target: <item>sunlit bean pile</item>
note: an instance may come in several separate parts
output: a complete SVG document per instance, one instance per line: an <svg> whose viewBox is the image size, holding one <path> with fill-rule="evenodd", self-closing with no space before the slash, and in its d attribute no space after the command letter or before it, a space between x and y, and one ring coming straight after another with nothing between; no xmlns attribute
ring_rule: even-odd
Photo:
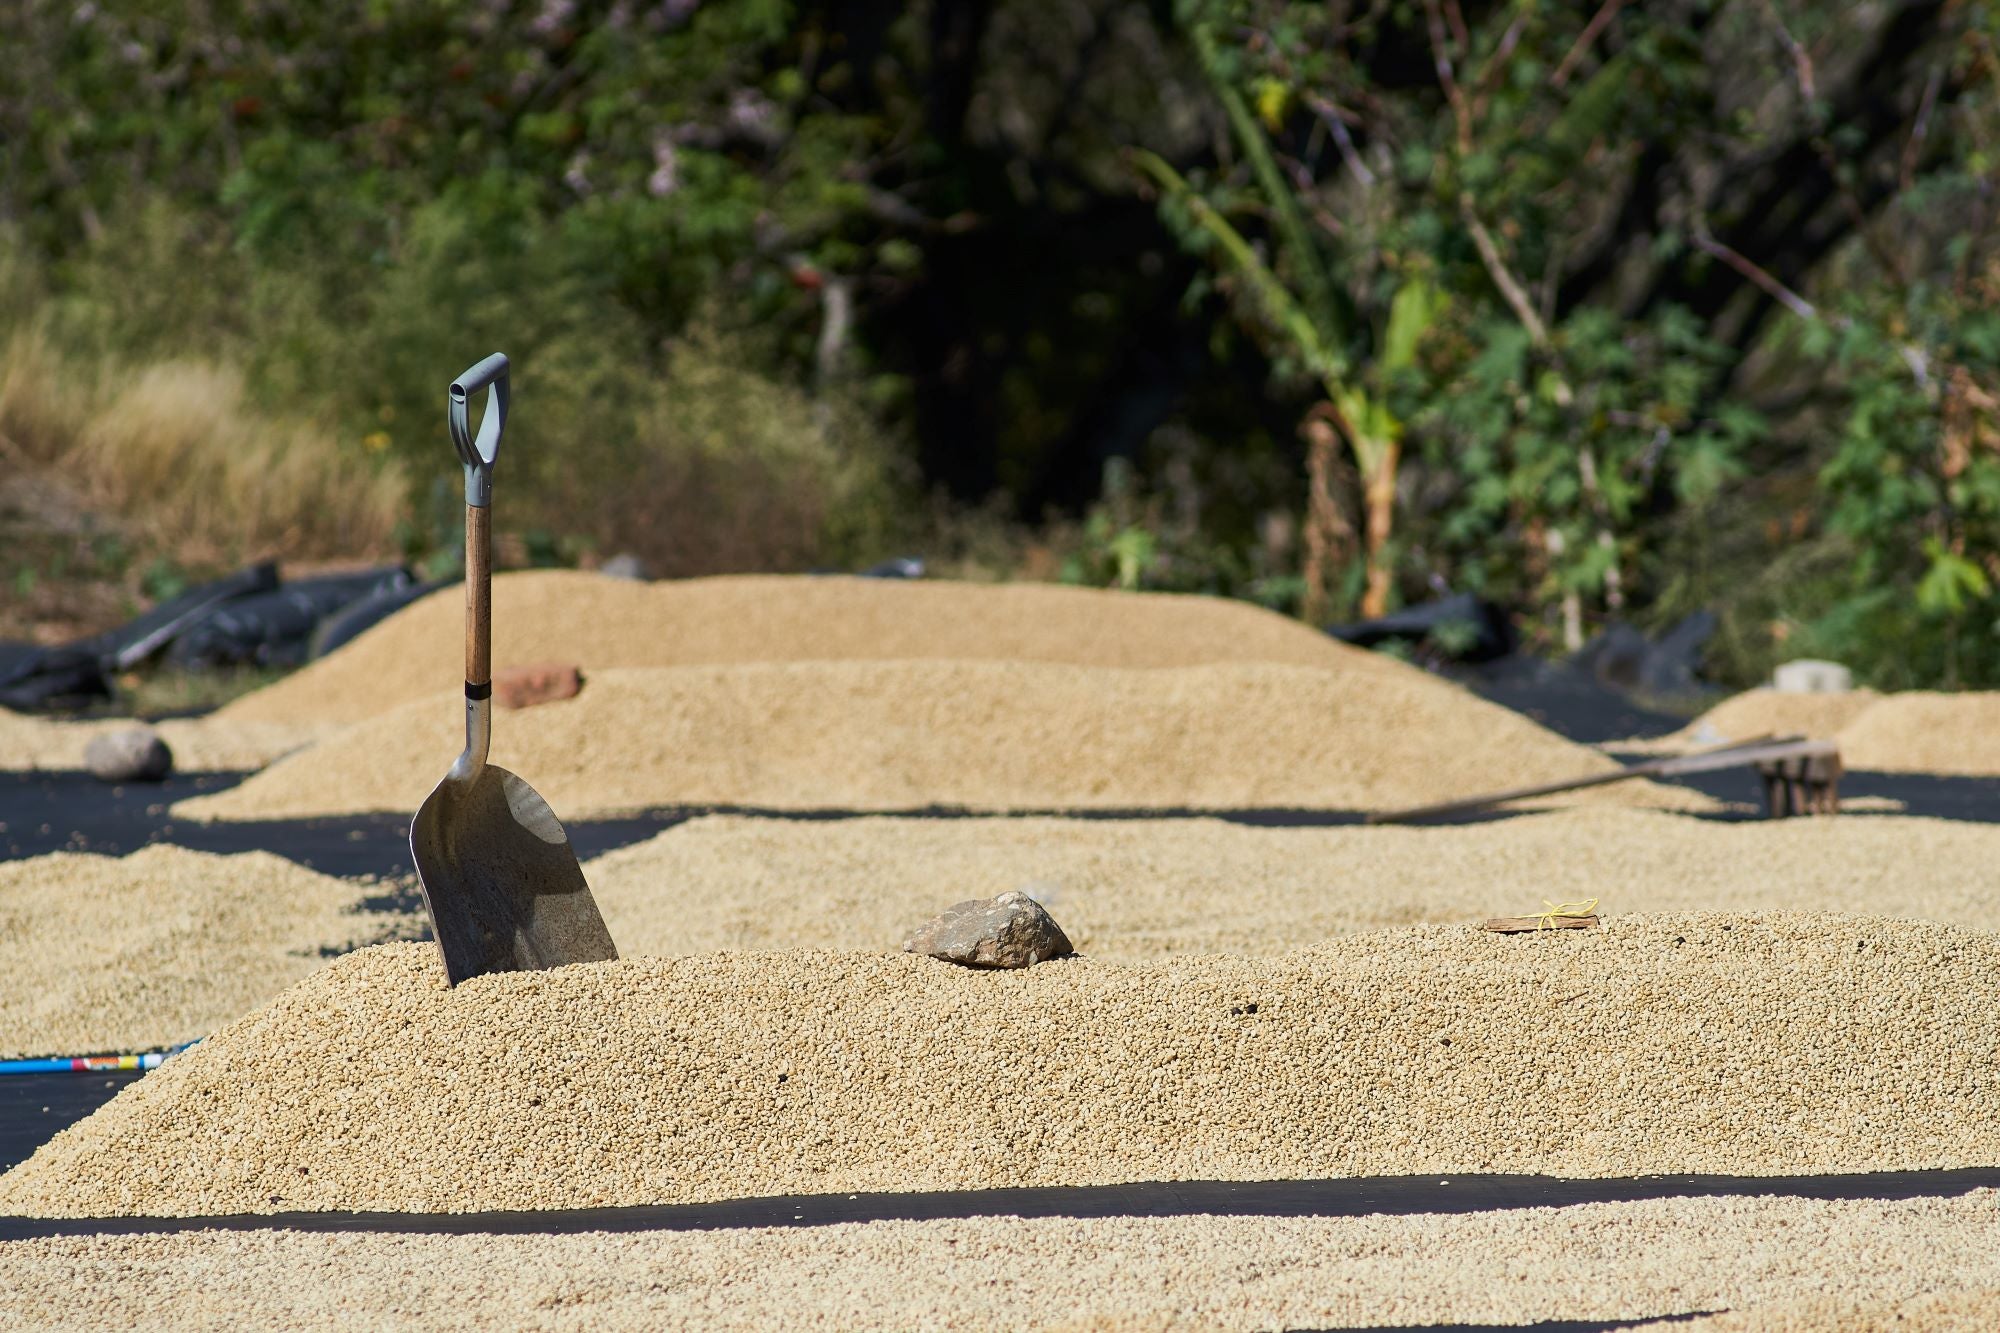
<svg viewBox="0 0 2000 1333"><path fill-rule="evenodd" d="M1884 696L1843 727L1838 735L1845 763L1854 768L1976 776L2000 775L2000 692L1970 692L1955 694L1915 692Z"/></svg>
<svg viewBox="0 0 2000 1333"><path fill-rule="evenodd" d="M1762 686L1729 697L1670 735L1643 742L1620 742L1616 748L1673 751L1764 736L1802 735L1820 739L1830 739L1883 696L1865 689L1842 692L1784 692Z"/></svg>
<svg viewBox="0 0 2000 1333"><path fill-rule="evenodd" d="M339 728L335 725L210 717L164 720L155 727L172 751L178 772L254 770ZM127 719L72 721L22 715L0 708L0 771L82 770L85 751L92 737L132 726Z"/></svg>
<svg viewBox="0 0 2000 1333"><path fill-rule="evenodd" d="M1913 692L1882 695L1865 689L1842 693L1784 693L1762 687L1730 698L1668 737L1612 744L1606 748L1635 751L1678 752L1704 745L1768 735L1801 735L1837 741L1847 769L1968 776L2000 776L2000 692Z"/></svg>
<svg viewBox="0 0 2000 1333"><path fill-rule="evenodd" d="M1628 1175L1659 1172L1812 1173L2000 1164L2000 936L1943 926L1821 914L1679 913L1609 919L1605 929L1501 937L1465 927L1429 927L1347 938L1272 959L1202 957L1131 966L1074 958L1014 972L976 972L912 955L806 952L644 959L478 978L447 990L430 946L386 945L346 956L149 1076L0 1179L0 1212L196 1214L298 1209L479 1211L689 1201L789 1193L1468 1172Z"/></svg>
<svg viewBox="0 0 2000 1333"><path fill-rule="evenodd" d="M1365 676L1410 673L1407 667L1334 641L1294 620L1236 601L1190 595L1129 593L1030 583L992 585L825 576L738 576L646 583L563 570L504 573L493 581L495 665L554 660L592 668L677 666L769 661L933 659L1029 661L1134 668L1249 661L1323 666ZM419 601L322 661L225 707L219 716L232 721L359 721L454 684L463 642L464 595L454 586Z"/></svg>
<svg viewBox="0 0 2000 1333"><path fill-rule="evenodd" d="M408 918L362 910L369 886L323 876L263 852L224 857L157 845L123 858L62 853L0 864L0 1057L144 1050L201 1038L324 964L323 951L343 950L410 927Z"/></svg>
<svg viewBox="0 0 2000 1333"><path fill-rule="evenodd" d="M2000 895L1988 873L2000 859L2000 826L1927 819L1863 817L1722 824L1652 811L1592 808L1460 827L1257 828L1213 819L884 818L802 821L721 816L698 819L586 863L587 876L624 955L687 955L725 949L897 949L914 926L952 902L1021 888L1045 902L1083 951L1103 961L1138 962L1191 954L1276 954L1337 935L1540 911L1544 902L1601 898L1606 912L1821 909L2000 930ZM265 854L222 857L161 845L126 859L58 854L0 868L0 1043L13 1054L136 1049L201 1036L276 994L335 950L420 928L421 917L358 910L356 901L385 887L341 882Z"/></svg>
<svg viewBox="0 0 2000 1333"><path fill-rule="evenodd" d="M952 901L1021 889L1045 903L1080 950L1105 961L1141 961L1194 953L1273 954L1335 936L1423 923L1454 923L1543 910L1543 903L1600 899L1606 912L1829 910L2000 930L2000 826L1942 820L1873 817L1722 823L1639 809L1579 809L1460 827L1265 828L1211 820L908 819L895 817L811 822L726 816L698 819L591 861L586 870L613 936L627 954L686 954L725 949L896 949L915 926Z"/></svg>
<svg viewBox="0 0 2000 1333"><path fill-rule="evenodd" d="M1138 668L1240 661L1322 666L1361 678L1414 674L1407 667L1334 641L1291 619L1239 602L1201 596L1127 593L1030 583L993 585L826 576L739 576L647 583L569 571L522 571L495 578L494 660L499 667L557 660L589 669L804 660L1013 660ZM255 769L332 732L433 694L457 680L463 641L464 592L451 586L405 609L331 655L210 715L159 724L181 771ZM89 738L126 722L71 722L0 711L0 770L78 769Z"/></svg>
<svg viewBox="0 0 2000 1333"><path fill-rule="evenodd" d="M1582 776L1610 769L1613 761L1459 688L1404 666L1355 673L1259 662L1142 670L1005 661L763 662L756 664L592 671L579 697L497 717L491 759L523 775L564 818L667 805L729 805L772 809L911 810L943 805L992 810L1294 808L1361 810L1444 799L1515 783ZM417 808L463 745L463 700L450 691L403 706L285 760L231 790L176 805L175 815L201 819L271 819ZM1708 802L1685 790L1631 783L1570 797L1581 802L1702 807Z"/></svg>

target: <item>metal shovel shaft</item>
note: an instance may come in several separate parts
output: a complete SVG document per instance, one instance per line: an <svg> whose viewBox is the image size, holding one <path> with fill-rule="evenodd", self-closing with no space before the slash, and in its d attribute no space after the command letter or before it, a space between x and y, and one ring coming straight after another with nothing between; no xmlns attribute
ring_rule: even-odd
<svg viewBox="0 0 2000 1333"><path fill-rule="evenodd" d="M467 504L466 511L465 583L466 601L464 694L466 715L466 746L450 774L461 781L473 778L485 764L490 750L491 720L491 613L490 505Z"/></svg>

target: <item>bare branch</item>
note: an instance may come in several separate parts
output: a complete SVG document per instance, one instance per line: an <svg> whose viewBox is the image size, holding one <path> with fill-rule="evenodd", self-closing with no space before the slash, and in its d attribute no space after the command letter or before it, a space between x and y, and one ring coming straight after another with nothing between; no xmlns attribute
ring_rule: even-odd
<svg viewBox="0 0 2000 1333"><path fill-rule="evenodd" d="M1816 82L1813 63L1808 52L1790 33L1771 0L1765 0L1764 10L1780 39L1791 54L1795 81L1803 102L1809 131L1808 141L1834 185L1836 197L1854 230L1870 254L1899 288L1908 286L1901 260L1882 240L1870 226L1859 199L1843 175L1831 142L1823 131L1823 114L1816 101Z"/></svg>
<svg viewBox="0 0 2000 1333"><path fill-rule="evenodd" d="M1491 96L1496 90L1512 54L1525 30L1527 14L1517 16L1505 31L1493 54L1489 57L1475 82L1472 111L1475 120L1484 119Z"/></svg>
<svg viewBox="0 0 2000 1333"><path fill-rule="evenodd" d="M1347 126L1345 115L1337 105L1322 97L1308 96L1308 106L1328 129L1347 167L1364 190L1372 189L1376 182L1376 176L1361 158Z"/></svg>
<svg viewBox="0 0 2000 1333"><path fill-rule="evenodd" d="M1444 10L1458 55L1461 60L1469 60L1471 48L1471 38L1458 0L1444 0Z"/></svg>
<svg viewBox="0 0 2000 1333"><path fill-rule="evenodd" d="M1530 337L1532 344L1538 348L1548 343L1547 327L1519 281L1507 267L1496 244L1476 212L1471 194L1462 191L1459 197L1460 212L1490 277Z"/></svg>
<svg viewBox="0 0 2000 1333"><path fill-rule="evenodd" d="M1477 214L1470 191L1460 191L1459 210L1492 280L1537 347L1547 345L1547 328L1521 284L1508 269L1496 243ZM1461 161L1473 151L1471 110L1453 72L1439 0L1424 0L1436 76L1452 107L1456 121L1458 153Z"/></svg>
<svg viewBox="0 0 2000 1333"><path fill-rule="evenodd" d="M1702 252L1722 261L1798 317L1813 320L1821 317L1816 307L1773 275L1737 251L1716 239L1703 224L1697 224L1692 231L1692 241Z"/></svg>
<svg viewBox="0 0 2000 1333"><path fill-rule="evenodd" d="M1437 79L1451 106L1455 117L1458 151L1461 157L1468 156L1472 149L1472 132L1470 108L1456 80L1450 55L1439 0L1424 0L1428 31Z"/></svg>
<svg viewBox="0 0 2000 1333"><path fill-rule="evenodd" d="M822 389L831 384L839 372L852 322L853 278L835 277L825 282L821 290L823 308L822 323L815 349L815 382Z"/></svg>
<svg viewBox="0 0 2000 1333"><path fill-rule="evenodd" d="M1311 199L1313 194L1314 177L1305 163L1287 154L1274 154L1275 159L1293 184L1302 198ZM1336 238L1345 236L1345 228L1324 206L1315 202L1308 205L1308 216L1324 231Z"/></svg>
<svg viewBox="0 0 2000 1333"><path fill-rule="evenodd" d="M1899 188L1907 192L1913 186L1915 170L1923 145L1927 137L1930 119L1943 82L1944 68L1940 66L1933 70L1927 82L1912 129L1901 156L1899 176Z"/></svg>
<svg viewBox="0 0 2000 1333"><path fill-rule="evenodd" d="M1764 7L1771 23L1792 59L1795 79L1803 98L1809 104L1816 100L1816 81L1813 63L1807 50L1790 32L1771 0L1766 0Z"/></svg>
<svg viewBox="0 0 2000 1333"><path fill-rule="evenodd" d="M1331 28L1334 38L1342 40L1361 27L1380 18L1388 6L1389 0L1371 0L1361 16L1351 22L1346 17L1346 4L1340 4L1331 16Z"/></svg>
<svg viewBox="0 0 2000 1333"><path fill-rule="evenodd" d="M1822 320L1835 329L1845 330L1854 327L1854 321L1845 315L1826 315L1802 296L1766 270L1714 237L1703 223L1698 222L1692 230L1692 241L1702 252L1722 261L1798 317L1809 320ZM1897 343L1897 352L1919 389L1931 391L1930 356L1919 344L1908 342Z"/></svg>
<svg viewBox="0 0 2000 1333"><path fill-rule="evenodd" d="M1545 269L1540 286L1540 294L1537 309L1545 324L1555 321L1556 306L1566 249L1562 239L1559 235L1551 239L1545 262Z"/></svg>
<svg viewBox="0 0 2000 1333"><path fill-rule="evenodd" d="M1623 5L1624 0L1606 0L1582 31L1551 77L1551 86L1559 90L1565 87L1570 76Z"/></svg>

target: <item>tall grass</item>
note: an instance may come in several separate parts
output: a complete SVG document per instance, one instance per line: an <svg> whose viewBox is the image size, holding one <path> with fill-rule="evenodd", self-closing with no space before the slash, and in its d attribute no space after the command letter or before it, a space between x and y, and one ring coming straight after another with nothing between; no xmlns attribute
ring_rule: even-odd
<svg viewBox="0 0 2000 1333"><path fill-rule="evenodd" d="M55 349L44 334L30 329L8 339L0 368L0 427L18 460L56 472L97 506L117 516L148 547L187 565L204 566L275 556L300 559L390 555L407 506L407 481L399 463L369 459L317 424L273 417L248 402L240 370L200 360L171 360L134 368L82 362Z"/></svg>
<svg viewBox="0 0 2000 1333"><path fill-rule="evenodd" d="M899 476L867 419L844 402L816 398L750 370L728 340L704 332L683 340L668 353L663 375L635 387L628 421L614 424L622 436L568 441L573 466L559 466L535 504L552 519L565 515L607 547L639 554L656 574L682 576L755 569L796 569L885 551L898 530Z"/></svg>
<svg viewBox="0 0 2000 1333"><path fill-rule="evenodd" d="M258 258L213 242L183 214L147 207L109 222L106 240L54 273L25 270L0 239L0 427L15 455L64 472L81 491L188 564L263 556L324 557L447 550L458 519L458 470L444 427L444 388L456 371L496 348L514 359L514 403L500 470L499 528L549 538L561 551L636 552L659 574L798 569L877 558L911 514L912 487L901 452L848 396L810 393L760 369L756 331L715 332L716 320L664 347L546 243L528 235L502 255L443 207L412 218L395 251L365 269L335 272L322 257Z"/></svg>
<svg viewBox="0 0 2000 1333"><path fill-rule="evenodd" d="M149 525L155 535L222 556L284 554L303 558L390 553L408 495L403 469L395 461L372 462L317 423L281 420L256 411L245 399L243 377L236 369L193 361L171 361L146 367L130 383L112 392L82 432L65 462L110 509Z"/></svg>

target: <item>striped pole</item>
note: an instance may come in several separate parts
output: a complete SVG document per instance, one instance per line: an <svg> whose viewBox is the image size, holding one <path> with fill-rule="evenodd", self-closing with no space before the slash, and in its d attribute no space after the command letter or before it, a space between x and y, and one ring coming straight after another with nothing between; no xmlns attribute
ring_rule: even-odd
<svg viewBox="0 0 2000 1333"><path fill-rule="evenodd" d="M151 1052L140 1054L106 1055L0 1060L0 1075L88 1072L143 1071L156 1068L169 1058L196 1043L190 1042L163 1052Z"/></svg>

